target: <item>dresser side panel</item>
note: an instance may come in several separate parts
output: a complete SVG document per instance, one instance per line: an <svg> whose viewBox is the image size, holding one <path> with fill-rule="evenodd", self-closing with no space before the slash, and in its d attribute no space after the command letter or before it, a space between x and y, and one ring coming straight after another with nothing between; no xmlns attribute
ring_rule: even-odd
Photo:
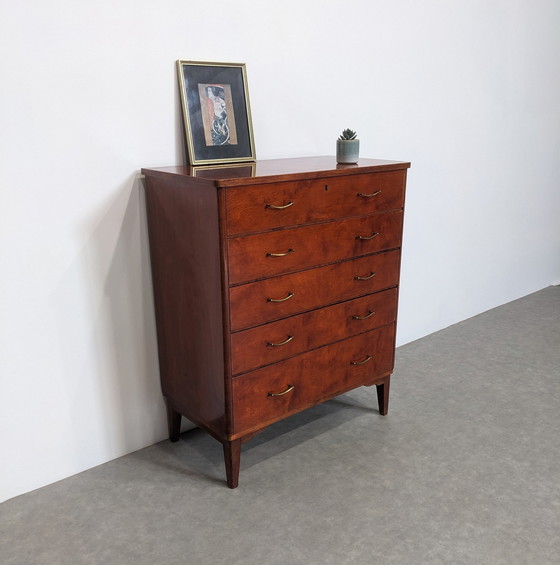
<svg viewBox="0 0 560 565"><path fill-rule="evenodd" d="M146 171L146 199L159 354L162 391L168 402L186 417L221 436L226 433L224 369L222 295L218 206L217 190L210 184L206 185L191 183L185 178L153 178Z"/></svg>

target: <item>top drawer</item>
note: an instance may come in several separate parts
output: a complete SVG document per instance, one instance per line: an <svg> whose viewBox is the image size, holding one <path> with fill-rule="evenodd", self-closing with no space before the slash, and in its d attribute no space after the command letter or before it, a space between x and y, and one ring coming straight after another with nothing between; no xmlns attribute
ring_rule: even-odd
<svg viewBox="0 0 560 565"><path fill-rule="evenodd" d="M389 172L351 175L339 177L326 177L319 179L273 183L242 187L234 187L226 189L226 201L227 231L228 235L247 233L320 221L366 214L373 212L403 208L406 171Z"/></svg>

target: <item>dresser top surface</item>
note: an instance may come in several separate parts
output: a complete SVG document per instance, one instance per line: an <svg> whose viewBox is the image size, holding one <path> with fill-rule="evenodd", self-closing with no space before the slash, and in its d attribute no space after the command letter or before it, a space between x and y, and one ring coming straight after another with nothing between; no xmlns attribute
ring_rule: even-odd
<svg viewBox="0 0 560 565"><path fill-rule="evenodd" d="M410 167L409 162L374 159L360 159L357 164L337 164L334 156L311 157L262 160L250 163L238 163L226 165L204 166L173 166L142 169L142 173L148 176L175 178L180 177L220 187L254 184L265 182L277 182L285 180L302 180L310 178L315 178L318 174L322 176L336 176L380 172L406 169Z"/></svg>

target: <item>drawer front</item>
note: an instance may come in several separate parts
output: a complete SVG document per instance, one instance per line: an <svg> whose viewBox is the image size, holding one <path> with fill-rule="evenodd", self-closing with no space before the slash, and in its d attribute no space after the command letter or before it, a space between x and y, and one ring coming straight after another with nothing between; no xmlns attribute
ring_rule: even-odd
<svg viewBox="0 0 560 565"><path fill-rule="evenodd" d="M397 290L394 288L295 316L232 334L231 339L231 351L232 373L234 375L285 359L315 348L386 325L396 320L397 298Z"/></svg>
<svg viewBox="0 0 560 565"><path fill-rule="evenodd" d="M233 379L232 386L234 413L234 434L244 433L254 430L302 410L338 394L364 384L371 384L389 374L393 368L393 355L395 328L394 324L386 326L348 339L251 372Z"/></svg>
<svg viewBox="0 0 560 565"><path fill-rule="evenodd" d="M331 219L361 215L384 210L403 209L406 171L382 172L381 173L349 175L342 177L328 177L320 179L275 183L246 187L229 188L226 192L227 231L229 235L255 232L282 227L293 226Z"/></svg>
<svg viewBox="0 0 560 565"><path fill-rule="evenodd" d="M348 261L233 287L229 289L230 303L230 324L232 332L336 303L396 286L398 281L401 250L397 250L371 255Z"/></svg>
<svg viewBox="0 0 560 565"><path fill-rule="evenodd" d="M403 212L396 210L362 217L330 222L309 226L275 231L248 236L231 238L228 242L229 283L235 284L295 271L319 265L398 247L401 241Z"/></svg>

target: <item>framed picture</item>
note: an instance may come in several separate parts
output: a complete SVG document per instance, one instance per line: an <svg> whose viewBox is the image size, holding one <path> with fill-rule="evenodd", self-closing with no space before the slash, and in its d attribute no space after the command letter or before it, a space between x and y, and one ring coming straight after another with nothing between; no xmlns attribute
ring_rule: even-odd
<svg viewBox="0 0 560 565"><path fill-rule="evenodd" d="M245 65L232 63L215 63L178 60L177 66L189 162L192 165L222 163L249 162L256 161Z"/></svg>

